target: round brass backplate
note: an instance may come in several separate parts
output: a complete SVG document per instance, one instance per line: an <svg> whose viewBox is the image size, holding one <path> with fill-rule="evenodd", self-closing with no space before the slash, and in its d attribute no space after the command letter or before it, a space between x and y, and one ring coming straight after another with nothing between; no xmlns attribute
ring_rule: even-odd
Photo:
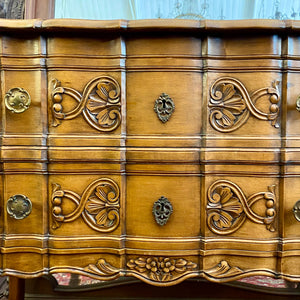
<svg viewBox="0 0 300 300"><path fill-rule="evenodd" d="M22 88L16 87L18 88L13 88L9 90L6 94L4 99L5 101L6 108L11 111L15 113L21 113L28 109L30 105L31 101L31 100L30 96L28 92Z"/></svg>
<svg viewBox="0 0 300 300"><path fill-rule="evenodd" d="M300 200L298 200L295 204L293 208L294 215L298 222L299 221L300 223Z"/></svg>
<svg viewBox="0 0 300 300"><path fill-rule="evenodd" d="M18 194L9 198L7 202L7 211L10 216L16 219L23 219L27 217L31 212L32 208L32 204L30 200L30 199L23 195L19 194Z"/></svg>

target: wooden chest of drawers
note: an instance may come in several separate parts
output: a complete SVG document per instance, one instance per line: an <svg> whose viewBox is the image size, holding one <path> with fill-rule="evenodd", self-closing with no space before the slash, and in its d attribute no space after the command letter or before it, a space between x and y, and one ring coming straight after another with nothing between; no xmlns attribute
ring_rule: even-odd
<svg viewBox="0 0 300 300"><path fill-rule="evenodd" d="M154 285L172 285L192 277L203 277L213 281L224 282L254 275L266 275L293 281L300 281L300 132L297 99L299 94L300 70L299 22L287 21L185 21L181 20L129 21L30 20L26 21L1 21L1 155L1 274L27 278L60 272L72 272L110 281L121 276L133 276Z"/></svg>

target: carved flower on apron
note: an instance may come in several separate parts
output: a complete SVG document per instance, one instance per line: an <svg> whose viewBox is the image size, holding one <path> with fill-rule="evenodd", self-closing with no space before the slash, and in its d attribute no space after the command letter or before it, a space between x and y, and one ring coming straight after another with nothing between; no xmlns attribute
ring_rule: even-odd
<svg viewBox="0 0 300 300"><path fill-rule="evenodd" d="M140 257L137 259L131 259L127 264L128 269L134 269L140 273L146 273L147 277L154 281L170 281L173 277L177 277L188 270L193 270L198 266L194 263L181 258L177 259L166 257Z"/></svg>

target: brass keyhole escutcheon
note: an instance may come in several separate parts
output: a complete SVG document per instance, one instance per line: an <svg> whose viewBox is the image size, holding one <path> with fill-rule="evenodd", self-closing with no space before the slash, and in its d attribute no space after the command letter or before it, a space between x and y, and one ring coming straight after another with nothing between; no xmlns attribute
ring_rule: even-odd
<svg viewBox="0 0 300 300"><path fill-rule="evenodd" d="M157 223L158 224L162 226L166 224L173 211L173 208L171 203L168 199L163 196L161 196L153 205L153 207L152 211L154 216Z"/></svg>
<svg viewBox="0 0 300 300"><path fill-rule="evenodd" d="M7 211L9 215L15 219L23 219L25 218L31 213L32 209L32 204L29 198L23 195L19 194L18 194L9 198L7 202Z"/></svg>
<svg viewBox="0 0 300 300"><path fill-rule="evenodd" d="M18 88L14 88L10 89L5 95L5 99L4 97L6 108L9 110L14 113L21 113L25 111L29 108L31 101L31 100L30 96L28 92L22 88L16 87Z"/></svg>
<svg viewBox="0 0 300 300"><path fill-rule="evenodd" d="M168 94L164 93L163 92L155 102L154 109L160 121L164 123L167 122L173 113L175 109L175 105L173 101Z"/></svg>
<svg viewBox="0 0 300 300"><path fill-rule="evenodd" d="M299 221L300 223L300 200L298 200L295 204L293 208L294 215L298 222Z"/></svg>

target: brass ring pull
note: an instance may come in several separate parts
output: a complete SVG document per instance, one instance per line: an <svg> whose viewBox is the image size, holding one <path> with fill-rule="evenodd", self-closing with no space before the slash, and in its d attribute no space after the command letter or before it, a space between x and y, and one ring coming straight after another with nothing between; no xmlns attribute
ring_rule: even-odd
<svg viewBox="0 0 300 300"><path fill-rule="evenodd" d="M300 200L298 200L295 204L293 208L294 215L298 222L299 221L300 223Z"/></svg>
<svg viewBox="0 0 300 300"><path fill-rule="evenodd" d="M31 213L32 209L32 204L30 200L30 199L23 195L19 194L18 194L9 198L7 202L7 211L9 215L15 219L23 219L25 218Z"/></svg>
<svg viewBox="0 0 300 300"><path fill-rule="evenodd" d="M4 97L6 108L14 113L21 113L25 111L29 108L31 101L31 100L30 96L28 92L22 88L16 87L18 88L13 88L8 91L5 95L5 99Z"/></svg>

